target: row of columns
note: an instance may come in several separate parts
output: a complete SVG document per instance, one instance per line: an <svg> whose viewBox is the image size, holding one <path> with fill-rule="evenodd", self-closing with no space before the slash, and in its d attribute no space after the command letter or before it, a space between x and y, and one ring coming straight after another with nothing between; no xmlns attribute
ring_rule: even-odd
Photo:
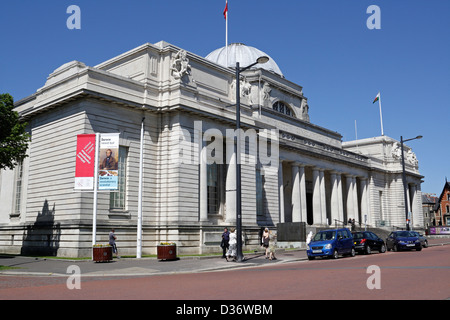
<svg viewBox="0 0 450 320"><path fill-rule="evenodd" d="M312 205L314 225L325 225L334 223L335 219L339 221L344 221L344 210L347 211L347 218L354 218L358 221L359 213L357 181L355 175L346 174L346 191L344 195L342 179L342 173L335 171L330 171L330 176L331 194L329 207L331 212L331 220L328 220L327 211L327 197L325 177L326 168L312 167L313 184ZM307 205L305 164L297 163L291 163L292 175L292 189L291 202L292 208L292 222L307 222ZM226 156L229 163L226 182L226 198L227 208L226 221L232 224L235 220L236 206L236 183L235 179L236 161L233 145L227 144ZM201 153L202 161L200 161L200 221L208 222L207 203L207 165L205 160L206 156L206 148L202 148ZM361 216L364 222L370 224L368 197L368 190L367 178L360 177L361 203ZM283 162L279 161L278 179L279 183L279 196L280 222L285 222L285 212L283 176ZM344 196L346 197L346 208L344 209ZM368 221L364 221L364 216L368 217Z"/></svg>
<svg viewBox="0 0 450 320"><path fill-rule="evenodd" d="M316 167L312 167L313 184L312 205L314 225L324 225L333 223L334 219L340 221L344 221L344 198L342 178L342 173L334 171L330 171L331 196L330 200L331 216L331 222L327 218L327 199L325 177L325 169ZM306 184L305 165L297 163L292 163L292 193L291 197L292 205L292 222L307 222ZM345 194L347 218L358 218L359 214L358 197L356 176L352 175L346 175L346 190ZM367 184L367 178L360 178L361 200L361 217L369 216ZM280 160L278 177L279 181L280 209L280 222L285 222L284 186L283 181L283 166Z"/></svg>

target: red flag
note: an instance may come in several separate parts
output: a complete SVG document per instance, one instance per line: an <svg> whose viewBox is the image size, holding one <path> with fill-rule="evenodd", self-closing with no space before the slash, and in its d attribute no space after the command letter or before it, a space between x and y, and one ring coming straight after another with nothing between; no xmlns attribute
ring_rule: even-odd
<svg viewBox="0 0 450 320"><path fill-rule="evenodd" d="M224 10L223 13L225 19L227 19L228 7L228 3L226 0L226 5Z"/></svg>

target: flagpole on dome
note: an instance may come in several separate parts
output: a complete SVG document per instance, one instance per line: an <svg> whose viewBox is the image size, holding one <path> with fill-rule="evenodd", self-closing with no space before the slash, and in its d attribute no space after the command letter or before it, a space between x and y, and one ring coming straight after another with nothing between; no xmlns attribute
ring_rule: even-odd
<svg viewBox="0 0 450 320"><path fill-rule="evenodd" d="M226 21L226 42L225 46L226 50L226 66L227 68L229 63L228 56L228 1L226 0L226 3L225 8L223 12L224 17Z"/></svg>
<svg viewBox="0 0 450 320"><path fill-rule="evenodd" d="M381 135L384 136L383 123L382 116L381 101L381 97L380 92L379 92L373 102L374 104L377 100L379 103L380 120L381 126Z"/></svg>

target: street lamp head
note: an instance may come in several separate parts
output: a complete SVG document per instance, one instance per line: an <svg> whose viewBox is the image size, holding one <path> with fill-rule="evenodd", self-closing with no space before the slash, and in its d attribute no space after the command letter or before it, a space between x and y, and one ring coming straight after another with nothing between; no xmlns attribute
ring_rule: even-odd
<svg viewBox="0 0 450 320"><path fill-rule="evenodd" d="M270 60L269 57L265 56L262 56L257 59L257 63L262 64L266 63Z"/></svg>
<svg viewBox="0 0 450 320"><path fill-rule="evenodd" d="M424 137L422 135L418 135L415 139L420 139Z"/></svg>

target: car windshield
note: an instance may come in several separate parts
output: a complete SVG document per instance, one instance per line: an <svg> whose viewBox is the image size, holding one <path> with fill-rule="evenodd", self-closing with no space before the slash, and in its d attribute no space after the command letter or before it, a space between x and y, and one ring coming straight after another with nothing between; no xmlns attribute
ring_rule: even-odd
<svg viewBox="0 0 450 320"><path fill-rule="evenodd" d="M318 233L314 236L313 241L318 241L331 240L335 239L335 236L336 232L334 231L323 231Z"/></svg>
<svg viewBox="0 0 450 320"><path fill-rule="evenodd" d="M409 231L401 231L397 233L397 236L400 237L414 237L415 235L410 233Z"/></svg>

